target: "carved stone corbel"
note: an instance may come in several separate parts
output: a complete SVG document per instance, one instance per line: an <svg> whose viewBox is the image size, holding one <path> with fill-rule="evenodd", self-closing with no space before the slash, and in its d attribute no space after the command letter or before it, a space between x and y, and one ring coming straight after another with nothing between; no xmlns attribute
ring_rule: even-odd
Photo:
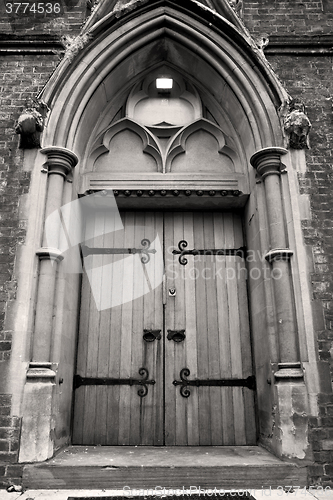
<svg viewBox="0 0 333 500"><path fill-rule="evenodd" d="M15 124L15 132L20 135L19 149L32 149L41 147L40 142L40 135L44 128L44 119L48 110L48 106L43 102L35 101L34 106L26 108L21 114Z"/></svg>
<svg viewBox="0 0 333 500"><path fill-rule="evenodd" d="M311 123L309 119L305 113L305 105L298 99L294 99L296 100L292 100L289 106L289 111L286 116L284 120L284 128L288 138L288 143L287 147L294 149L306 149L310 148L308 136L311 128Z"/></svg>

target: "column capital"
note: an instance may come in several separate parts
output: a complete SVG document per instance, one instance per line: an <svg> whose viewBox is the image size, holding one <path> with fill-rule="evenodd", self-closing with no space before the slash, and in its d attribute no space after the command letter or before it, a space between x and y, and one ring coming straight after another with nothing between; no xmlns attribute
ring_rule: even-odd
<svg viewBox="0 0 333 500"><path fill-rule="evenodd" d="M75 153L74 153L68 149L61 147L53 146L51 147L47 147L40 150L43 154L47 155L47 160L45 164L48 168L48 174L57 174L62 176L65 178L72 170L78 162L78 158Z"/></svg>
<svg viewBox="0 0 333 500"><path fill-rule="evenodd" d="M40 260L48 260L46 259L52 260L58 262L62 261L64 258L61 251L55 248L43 247L36 251L36 255L38 256Z"/></svg>
<svg viewBox="0 0 333 500"><path fill-rule="evenodd" d="M273 174L280 175L281 171L281 156L287 154L288 152L285 148L277 147L267 147L269 148L264 148L258 151L250 158L250 162L252 166L256 169L259 175L263 178Z"/></svg>
<svg viewBox="0 0 333 500"><path fill-rule="evenodd" d="M289 261L290 259L293 255L293 251L287 248L282 248L284 249L273 249L268 252L265 256L265 259L270 263L271 263L278 260Z"/></svg>

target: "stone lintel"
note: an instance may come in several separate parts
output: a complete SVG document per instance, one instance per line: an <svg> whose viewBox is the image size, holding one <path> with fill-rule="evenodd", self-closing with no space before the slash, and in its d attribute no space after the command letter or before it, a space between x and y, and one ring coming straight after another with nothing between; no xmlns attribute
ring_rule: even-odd
<svg viewBox="0 0 333 500"><path fill-rule="evenodd" d="M47 160L45 164L47 166L49 175L54 174L62 175L65 179L68 174L70 174L78 162L78 157L73 152L68 149L54 146L55 147L47 147L40 150L43 154L47 155Z"/></svg>
<svg viewBox="0 0 333 500"><path fill-rule="evenodd" d="M52 260L58 262L62 261L64 258L61 251L57 249L53 248L43 247L36 251L36 255L38 255L40 260Z"/></svg>
<svg viewBox="0 0 333 500"><path fill-rule="evenodd" d="M263 179L269 175L280 175L282 169L281 156L287 154L288 152L285 148L277 147L268 147L262 149L258 151L250 158L250 162L252 166L256 169L258 173Z"/></svg>
<svg viewBox="0 0 333 500"><path fill-rule="evenodd" d="M289 261L293 254L293 251L289 249L274 249L270 251L265 255L265 259L270 263L279 260Z"/></svg>

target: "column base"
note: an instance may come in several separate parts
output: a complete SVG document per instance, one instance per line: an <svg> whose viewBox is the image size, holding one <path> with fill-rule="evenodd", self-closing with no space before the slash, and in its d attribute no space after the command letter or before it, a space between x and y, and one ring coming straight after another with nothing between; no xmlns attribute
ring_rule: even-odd
<svg viewBox="0 0 333 500"><path fill-rule="evenodd" d="M55 380L56 374L52 367L52 363L31 362L27 374L27 379L24 391L23 404L23 413L19 462L38 462L44 461L52 457L54 451L53 442L51 437L54 429L53 414L53 396L55 385Z"/></svg>
<svg viewBox="0 0 333 500"><path fill-rule="evenodd" d="M274 438L277 454L283 459L300 460L311 459L311 452L308 437L309 406L307 389L304 380L304 373L300 363L278 363L278 370L274 373L275 383L276 405L276 414L274 432Z"/></svg>

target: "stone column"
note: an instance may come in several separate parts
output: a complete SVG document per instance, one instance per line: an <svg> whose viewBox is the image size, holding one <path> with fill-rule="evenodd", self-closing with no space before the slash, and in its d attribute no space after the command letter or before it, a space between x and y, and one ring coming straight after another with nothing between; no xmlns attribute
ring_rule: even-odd
<svg viewBox="0 0 333 500"><path fill-rule="evenodd" d="M58 246L60 227L60 218L56 212L61 208L65 180L77 163L78 159L70 150L60 147L49 147L41 150L47 157L46 165L48 176L48 183L46 197L45 220L42 247L35 252L39 257L40 261L35 320L32 351L32 360L29 365L24 393L20 454L19 458L20 462L28 462L43 461L53 456L54 410L55 367L52 363L51 353L54 305L57 265L63 259ZM53 219L47 219L53 213L57 214Z"/></svg>
<svg viewBox="0 0 333 500"><path fill-rule="evenodd" d="M271 264L272 270L276 315L277 315L279 355L277 370L274 365L274 391L277 405L274 420L274 427L271 445L275 453L284 458L292 459L296 458L303 459L307 456L309 448L308 437L308 400L300 358L294 296L290 265L290 260L293 254L292 250L288 248L288 243L280 177L282 164L280 158L288 152L285 148L271 147L260 150L251 157L251 163L263 180L265 191L267 215L269 230L270 249L265 256L266 260Z"/></svg>
<svg viewBox="0 0 333 500"><path fill-rule="evenodd" d="M260 150L251 157L251 163L263 180L265 186L265 190L268 224L269 225L270 249L264 258L272 265L272 275L274 279L274 292L278 329L279 353L279 368L275 374L275 378L303 378L303 373L299 360L298 337L295 313L295 305L290 270L290 259L294 253L287 246L287 236L280 181L281 169L281 156L288 152L284 148L272 147Z"/></svg>
<svg viewBox="0 0 333 500"><path fill-rule="evenodd" d="M39 280L38 285L36 310L34 334L32 362L46 362L50 361L51 340L55 285L57 267L57 263L62 260L61 252L57 249L60 229L59 224L60 219L55 217L51 227L44 228L42 247L36 252L40 260ZM64 183L65 179L75 166L78 160L75 154L65 148L55 147L50 147L41 150L47 157L48 183L45 214L45 223L50 215L60 209L62 202Z"/></svg>

